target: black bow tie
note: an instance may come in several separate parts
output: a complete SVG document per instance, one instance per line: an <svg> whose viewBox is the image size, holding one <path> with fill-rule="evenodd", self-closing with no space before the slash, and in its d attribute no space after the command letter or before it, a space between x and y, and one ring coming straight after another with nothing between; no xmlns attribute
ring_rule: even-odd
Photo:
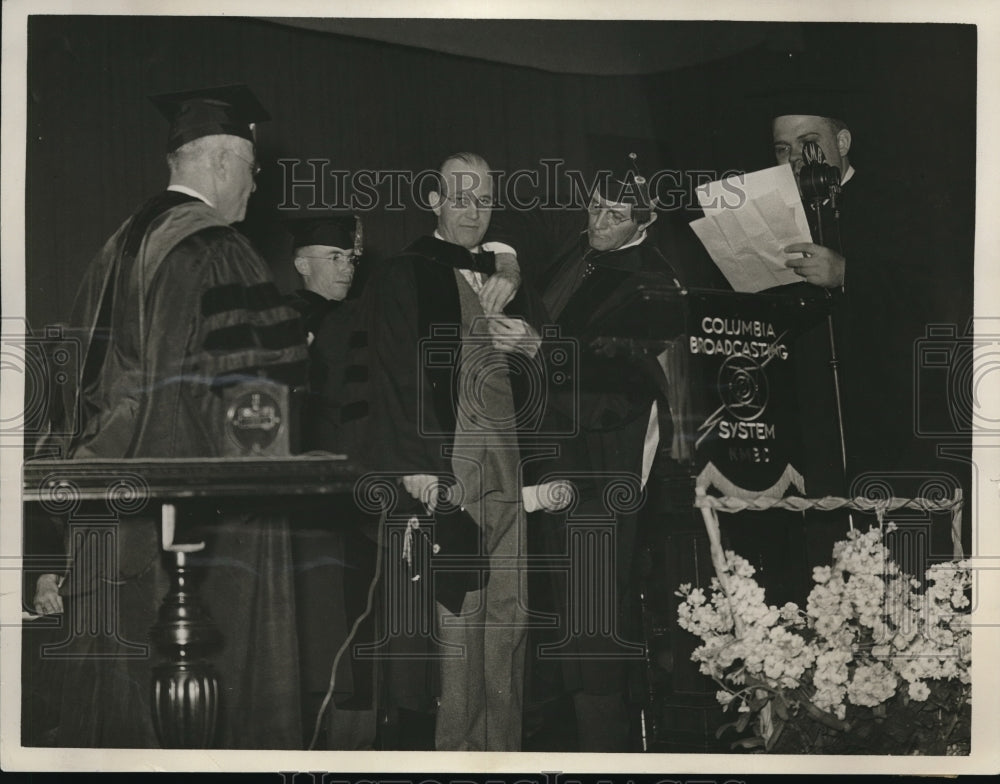
<svg viewBox="0 0 1000 784"><path fill-rule="evenodd" d="M497 267L496 254L489 250L481 250L478 245L474 248L470 248L465 254L466 259L462 264L458 265L461 269L466 269L481 273L488 276L497 271Z"/></svg>
<svg viewBox="0 0 1000 784"><path fill-rule="evenodd" d="M471 264L468 268L473 271L481 273L488 276L493 274L496 270L495 257L495 253L491 251L476 250L478 251L470 251Z"/></svg>
<svg viewBox="0 0 1000 784"><path fill-rule="evenodd" d="M482 251L475 253L462 246L432 237L426 236L418 239L406 250L428 256L443 264L458 269L466 269L482 273L488 276L495 272L495 253L487 251Z"/></svg>

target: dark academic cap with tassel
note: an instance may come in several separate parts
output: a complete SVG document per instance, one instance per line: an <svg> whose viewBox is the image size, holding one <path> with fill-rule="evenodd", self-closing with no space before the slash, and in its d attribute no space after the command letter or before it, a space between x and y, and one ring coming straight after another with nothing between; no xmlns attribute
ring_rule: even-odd
<svg viewBox="0 0 1000 784"><path fill-rule="evenodd" d="M173 152L183 145L202 137L212 135L232 135L254 142L254 124L261 121L270 120L270 115L247 85L233 84L150 96L150 100L168 121L167 153Z"/></svg>
<svg viewBox="0 0 1000 784"><path fill-rule="evenodd" d="M759 99L762 108L771 119L783 116L794 115L817 116L841 121L846 124L850 116L849 105L850 94L848 90L841 88L836 88L814 83L799 83L761 93Z"/></svg>
<svg viewBox="0 0 1000 784"><path fill-rule="evenodd" d="M363 248L363 233L360 217L347 211L315 215L297 215L286 219L285 226L293 238L293 248L299 248L312 245L336 247L346 250L353 249L357 255L361 255Z"/></svg>
<svg viewBox="0 0 1000 784"><path fill-rule="evenodd" d="M597 179L599 195L607 201L624 204L629 204L646 209L655 209L658 202L655 193L650 193L650 178L662 165L663 156L659 143L648 139L593 137L589 142L591 167Z"/></svg>
<svg viewBox="0 0 1000 784"><path fill-rule="evenodd" d="M394 517L400 521L407 513L411 515L404 533L403 551L412 582L422 580L430 584L434 599L455 615L460 614L466 593L481 589L488 584L490 576L484 531L465 508L448 502L448 492L439 493L439 505L433 514L428 514L421 503L401 493L392 511Z"/></svg>

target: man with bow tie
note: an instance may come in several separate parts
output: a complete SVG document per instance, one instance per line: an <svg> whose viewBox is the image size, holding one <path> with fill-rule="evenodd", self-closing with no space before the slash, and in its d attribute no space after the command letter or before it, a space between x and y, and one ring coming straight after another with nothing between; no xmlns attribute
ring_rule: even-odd
<svg viewBox="0 0 1000 784"><path fill-rule="evenodd" d="M428 195L438 224L433 235L421 237L376 269L366 291L370 321L371 412L367 446L372 470L399 483L395 510L413 508L400 559L389 536L387 570L400 569L407 574L390 613L420 604L409 596L421 592L434 611L432 640L410 636L410 662L388 661L384 701L390 709L428 710L427 693L438 695L434 746L439 750L519 750L521 738L521 706L526 628L524 571L511 562L523 553L525 511L520 501L519 380L508 369L507 351L515 351L531 362L537 350L521 318L504 314L524 311L524 292L507 305L519 281L510 273L491 274L495 262L480 255L498 248L480 245L491 219L493 192L488 163L476 153L458 153L443 161L436 188ZM433 567L458 554L479 559L460 579L452 572L422 569L421 548ZM430 642L421 663L412 648ZM409 624L420 627L422 618L414 616ZM503 558L508 568L494 568Z"/></svg>

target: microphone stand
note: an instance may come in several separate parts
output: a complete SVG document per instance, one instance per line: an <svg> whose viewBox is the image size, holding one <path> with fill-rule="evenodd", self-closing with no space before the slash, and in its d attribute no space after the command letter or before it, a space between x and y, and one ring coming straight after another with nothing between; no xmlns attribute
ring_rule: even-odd
<svg viewBox="0 0 1000 784"><path fill-rule="evenodd" d="M839 378L839 359L836 348L835 332L832 312L827 314L827 321L830 350L830 359L829 363L832 373L841 462L845 482L847 479L847 463L845 430L843 418L840 383ZM818 192L811 203L816 215L817 237L817 245L825 246L822 210L822 201ZM829 187L828 196L833 212L834 221L839 235L839 208L836 197L840 189L839 184L831 183ZM848 519L850 530L854 529L852 512L848 511ZM825 290L827 299L831 298L829 290Z"/></svg>

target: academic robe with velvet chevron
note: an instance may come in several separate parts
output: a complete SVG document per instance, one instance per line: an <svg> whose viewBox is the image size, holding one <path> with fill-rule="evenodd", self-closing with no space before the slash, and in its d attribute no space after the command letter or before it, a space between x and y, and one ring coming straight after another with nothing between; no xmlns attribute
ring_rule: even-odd
<svg viewBox="0 0 1000 784"><path fill-rule="evenodd" d="M348 453L357 455L365 466L390 480L410 474L435 474L450 482L453 472L449 448L454 444L460 391L458 386L462 312L455 269L477 269L487 274L493 270L473 259L465 248L430 237L422 237L375 269L359 305L368 316L370 409L362 427L355 430L364 440L348 445ZM415 710L431 710L438 691L438 664L431 635L418 632L394 635L386 644L393 657L405 653L410 660L393 659L388 662L384 695L385 704ZM419 535L414 538L413 572L423 575L417 580L402 579L389 599L409 607L424 601L431 612L434 598L456 613L467 591L478 585L479 576L461 572L435 573L433 597L421 599L415 595L430 588L424 559L430 559L429 541ZM469 516L457 512L430 520L400 486L397 493L395 515L411 513L435 525L434 542L446 553L478 553L481 532ZM519 428L529 428L533 425L519 417L535 410L526 400L531 393L532 373L508 373ZM504 312L519 316L538 327L539 306L530 291L520 291ZM400 553L387 541L386 570L400 570Z"/></svg>
<svg viewBox="0 0 1000 784"><path fill-rule="evenodd" d="M534 555L559 558L566 553L568 526L590 515L607 518L605 500L610 478L630 473L638 486L652 403L658 401L661 444L669 444L672 436L665 378L653 357L609 356L593 350L590 342L603 322L639 284L673 285L677 277L673 264L662 255L650 238L630 247L601 252L592 249L580 227L585 220L579 213L505 215L486 238L505 242L516 248L527 278L539 288L545 308L545 322L558 325L560 338L574 341L578 351L578 370L570 393L554 393L547 411L547 432L576 431L572 437L552 440L559 445L559 456L536 464L540 476L574 474L581 500L567 513L537 513L529 523L529 544ZM533 573L529 591L530 606L535 610L556 613L561 617L559 629L537 630L537 641L552 645L565 641L560 660L535 658L535 688L541 691L564 689L592 694L612 694L624 691L629 667L617 642L605 637L572 637L569 630L574 608L568 605L566 576L556 567L549 574ZM617 634L631 642L641 639L637 617L634 563L638 545L639 505L614 515L615 577L613 602L609 601Z"/></svg>
<svg viewBox="0 0 1000 784"><path fill-rule="evenodd" d="M606 356L588 347L588 338L594 336L594 328L621 300L622 296L642 283L669 285L675 280L672 267L648 240L633 247L601 253L590 251L583 236L576 247L568 247L543 298L548 301L563 272L572 271L587 254L585 263L576 271L582 275L588 260L594 269L573 292L554 318L562 337L580 340L580 369L576 386L579 433L563 446L558 468L591 475L592 479L579 481L581 500L571 516L547 514L539 521L539 534L547 538L542 548L556 554L566 547L567 526L573 524L573 516L605 515L610 477L628 473L638 482L643 466L643 450L653 402L657 401L660 444L669 444L672 437L665 378L653 357ZM616 655L623 651L615 641L598 637L581 637L568 641L562 666L562 681L566 689L594 694L607 694L624 691L629 661ZM629 510L614 512L615 579L613 584L615 629L620 638L633 643L642 639L638 623L635 560L639 545L640 502ZM573 608L565 606L566 588L557 574L555 605L566 620Z"/></svg>
<svg viewBox="0 0 1000 784"><path fill-rule="evenodd" d="M430 237L421 237L395 257L382 263L367 286L365 309L369 312L371 365L371 428L365 452L368 463L379 471L450 474L450 461L442 452L454 439L457 399L455 371L460 338L453 328L462 322L454 269L476 269L477 264L464 248ZM532 291L522 288L505 310L506 315L521 317L538 327L541 316L541 305ZM525 385L533 381L526 373L511 373L512 391L518 413L534 413L534 408L517 403L532 393ZM446 354L452 358L448 363L440 360ZM518 422L526 428L532 423ZM487 275L492 267L481 270Z"/></svg>
<svg viewBox="0 0 1000 784"><path fill-rule="evenodd" d="M82 330L82 377L67 387L62 412L55 412L56 432L75 433L58 444L68 457L214 457L222 454L225 411L220 389L240 377L262 375L293 384L305 384L306 343L296 313L283 304L268 269L251 245L210 206L187 195L166 191L146 203L109 240L89 268L76 303L72 324ZM294 608L287 523L281 516L221 514L207 532L208 547L187 560L200 570L200 597L224 637L223 646L210 657L220 678L221 705L217 746L232 748L298 748L301 743ZM59 721L59 746L156 747L151 715L151 668L160 657L149 644L148 631L170 583L159 541L158 510L149 507L117 525L113 558L96 558L92 537L69 537L71 567L64 585L68 617L106 619L102 596L111 590L119 604L115 631L76 635L70 639Z"/></svg>
<svg viewBox="0 0 1000 784"><path fill-rule="evenodd" d="M359 509L352 495L324 498L304 508L292 523L304 720L307 740L313 736L317 713L330 686L333 661L357 621L351 645L340 657L334 683L333 704L328 710L341 709L340 721L327 722L336 729L315 748L350 749L372 742L375 729L373 714L373 660L353 654L357 647L374 642L375 619L372 612L364 617L370 586L376 572L376 544L379 515ZM309 392L302 412L302 451L355 455L353 445L362 440L355 433L368 408L367 334L358 298L332 301L312 291L298 290L285 299L298 313L311 340L309 348ZM340 729L346 719L352 718L351 730L364 726L363 738Z"/></svg>

